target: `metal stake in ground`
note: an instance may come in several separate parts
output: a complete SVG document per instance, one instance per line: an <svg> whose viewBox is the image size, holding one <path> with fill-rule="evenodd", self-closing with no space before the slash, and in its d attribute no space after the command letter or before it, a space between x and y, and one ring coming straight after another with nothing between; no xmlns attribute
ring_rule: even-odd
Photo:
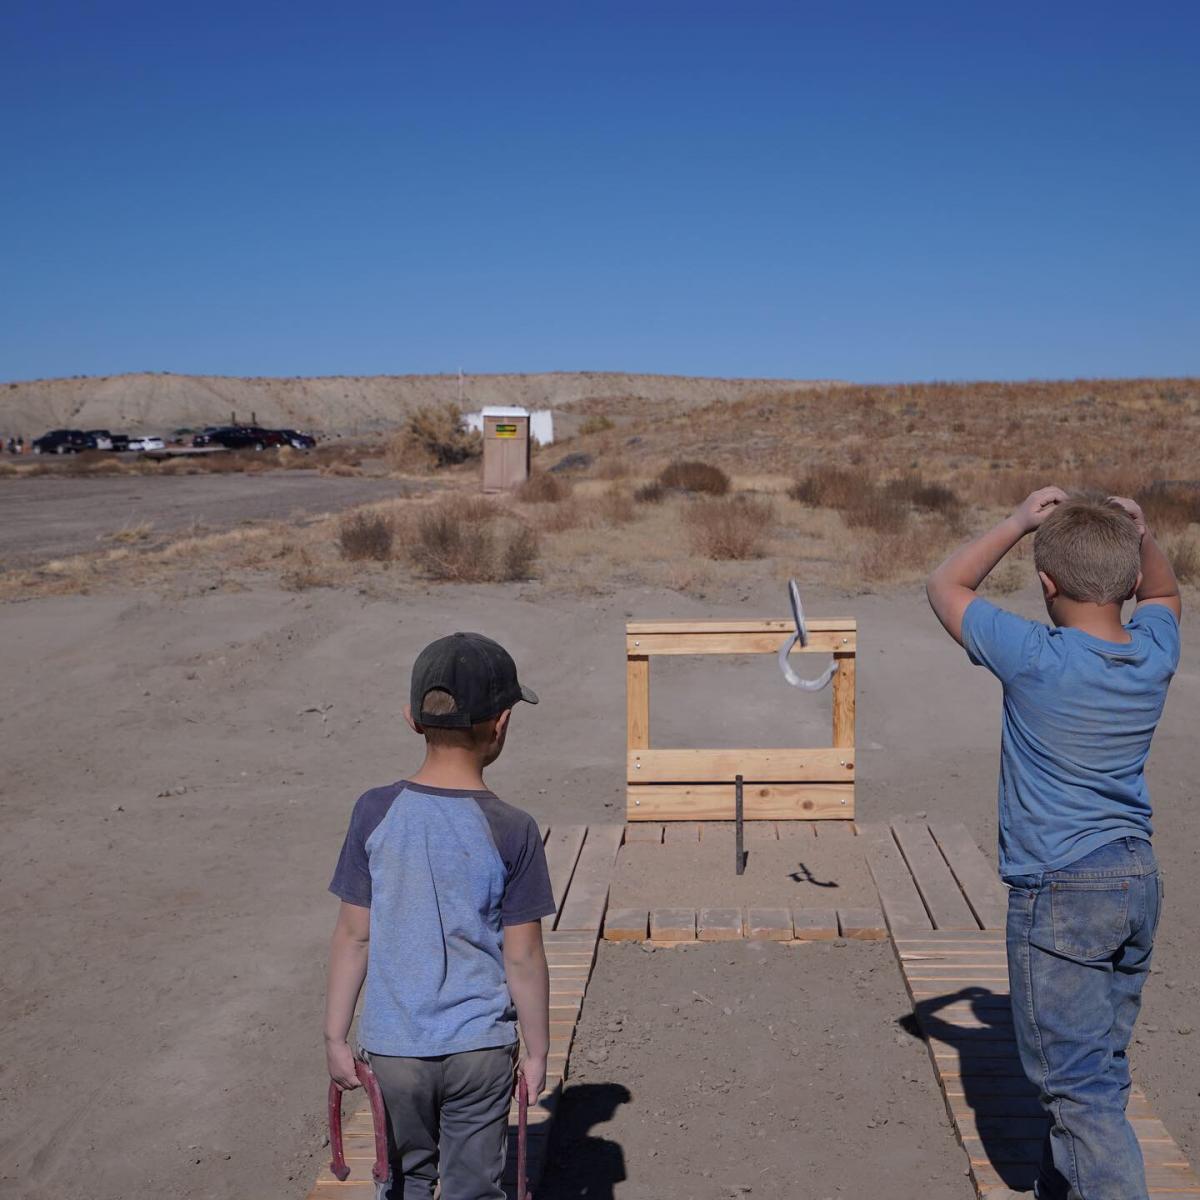
<svg viewBox="0 0 1200 1200"><path fill-rule="evenodd" d="M744 809L743 776L739 773L735 778L735 838L736 872L739 877L744 873L746 859L744 849Z"/></svg>

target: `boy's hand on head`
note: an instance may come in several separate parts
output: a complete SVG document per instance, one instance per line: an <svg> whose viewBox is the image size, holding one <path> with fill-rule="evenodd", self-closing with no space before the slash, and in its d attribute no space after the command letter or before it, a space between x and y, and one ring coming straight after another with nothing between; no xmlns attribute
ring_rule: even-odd
<svg viewBox="0 0 1200 1200"><path fill-rule="evenodd" d="M1068 499L1067 493L1059 487L1051 485L1034 491L1013 511L1012 517L1020 526L1024 533L1034 532L1059 504Z"/></svg>
<svg viewBox="0 0 1200 1200"><path fill-rule="evenodd" d="M518 1076L525 1081L527 1096L530 1104L536 1102L545 1085L547 1061L544 1056L538 1057L526 1055L522 1059L518 1067Z"/></svg>
<svg viewBox="0 0 1200 1200"><path fill-rule="evenodd" d="M346 1040L339 1042L327 1042L326 1049L328 1071L331 1078L342 1091L353 1090L361 1085L356 1074L354 1054Z"/></svg>
<svg viewBox="0 0 1200 1200"><path fill-rule="evenodd" d="M1109 496L1108 502L1120 508L1128 514L1134 522L1140 536L1145 536L1147 528L1143 511L1135 501L1127 497Z"/></svg>

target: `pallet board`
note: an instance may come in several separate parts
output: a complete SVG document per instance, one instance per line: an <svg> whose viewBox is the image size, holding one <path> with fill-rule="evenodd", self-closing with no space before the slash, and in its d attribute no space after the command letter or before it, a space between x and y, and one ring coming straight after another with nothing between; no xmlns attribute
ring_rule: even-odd
<svg viewBox="0 0 1200 1200"><path fill-rule="evenodd" d="M567 1073L570 1051L607 906L609 880L624 830L621 824L541 826L558 913L542 923L550 980L550 1050L548 1058L546 1091L528 1113L528 1173L530 1189L535 1189L544 1169L549 1134ZM375 1200L376 1189L370 1175L375 1152L371 1116L363 1093L352 1093L359 1106L344 1121L345 1153L352 1176L344 1182L334 1179L325 1163L310 1192L308 1200ZM514 1199L517 1113L515 1099L509 1117L509 1156L505 1172L506 1195Z"/></svg>
<svg viewBox="0 0 1200 1200"><path fill-rule="evenodd" d="M1021 1070L1012 1023L1004 933L1005 890L963 825L944 822L925 825L907 821L861 829L915 1018L961 1143L967 1152L971 1177L979 1197L1033 1187L1048 1121L1034 1088ZM1200 1181L1141 1090L1133 1088L1128 1113L1145 1159L1150 1197L1200 1197Z"/></svg>

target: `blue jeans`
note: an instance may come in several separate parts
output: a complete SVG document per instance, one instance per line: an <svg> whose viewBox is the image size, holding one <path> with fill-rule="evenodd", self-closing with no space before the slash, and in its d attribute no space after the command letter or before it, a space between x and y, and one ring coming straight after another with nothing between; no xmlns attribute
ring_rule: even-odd
<svg viewBox="0 0 1200 1200"><path fill-rule="evenodd" d="M1162 885L1151 844L1128 836L1107 844L1056 872L1009 878L1007 950L1014 1028L1023 1069L1038 1091L1050 1118L1036 1193L1039 1200L1145 1200L1147 1194L1141 1150L1125 1114L1131 1085L1127 1053L1150 961L1162 900Z"/></svg>

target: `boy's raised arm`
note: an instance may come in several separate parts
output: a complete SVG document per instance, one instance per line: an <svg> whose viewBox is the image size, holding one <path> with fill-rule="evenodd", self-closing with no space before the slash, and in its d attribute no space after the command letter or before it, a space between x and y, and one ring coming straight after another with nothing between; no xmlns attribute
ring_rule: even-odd
<svg viewBox="0 0 1200 1200"><path fill-rule="evenodd" d="M527 1086L527 1093L531 1102L535 1101L544 1087L549 1043L549 977L542 936L541 921L537 920L505 927L503 954L509 990L516 1008L521 1035L525 1045L525 1056L518 1069Z"/></svg>
<svg viewBox="0 0 1200 1200"><path fill-rule="evenodd" d="M1141 558L1140 562L1141 578L1135 597L1139 606L1144 603L1162 604L1173 612L1176 618L1180 618L1182 609L1180 589L1170 562L1148 528L1141 508L1133 499L1114 496L1109 498L1111 502L1124 509L1134 521L1141 535Z"/></svg>
<svg viewBox="0 0 1200 1200"><path fill-rule="evenodd" d="M1060 487L1048 486L1034 492L1003 521L954 552L932 573L927 584L927 595L932 608L947 632L961 644L963 618L967 608L976 597L977 588L1008 551L1030 532L1034 531L1057 505L1067 499L1067 495Z"/></svg>

